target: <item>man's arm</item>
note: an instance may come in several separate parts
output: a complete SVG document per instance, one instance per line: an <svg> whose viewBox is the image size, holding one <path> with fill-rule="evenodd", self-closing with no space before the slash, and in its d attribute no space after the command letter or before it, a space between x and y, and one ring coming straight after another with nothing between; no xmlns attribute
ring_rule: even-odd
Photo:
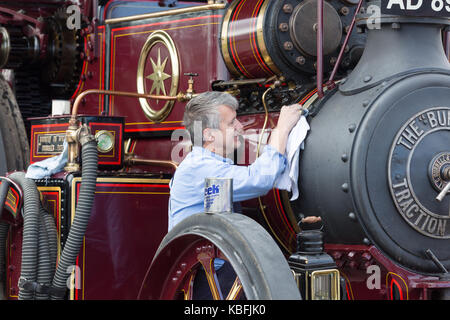
<svg viewBox="0 0 450 320"><path fill-rule="evenodd" d="M275 148L270 145L266 145L262 153L253 163L248 166L226 165L223 166L221 176L229 178L233 178L233 193L234 201L242 201L265 195L268 191L272 189L276 179L284 170L287 164L287 160L284 155L280 154Z"/></svg>

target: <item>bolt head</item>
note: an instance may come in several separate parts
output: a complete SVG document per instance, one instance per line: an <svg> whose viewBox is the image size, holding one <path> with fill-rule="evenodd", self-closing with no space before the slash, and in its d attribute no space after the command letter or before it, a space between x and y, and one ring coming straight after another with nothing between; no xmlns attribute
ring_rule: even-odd
<svg viewBox="0 0 450 320"><path fill-rule="evenodd" d="M287 4L283 5L283 9L282 7L283 12L288 13L292 13L293 9L293 6L290 4Z"/></svg>
<svg viewBox="0 0 450 320"><path fill-rule="evenodd" d="M293 49L293 43L289 41L285 41L287 42L284 42L283 47L284 49L289 51Z"/></svg>

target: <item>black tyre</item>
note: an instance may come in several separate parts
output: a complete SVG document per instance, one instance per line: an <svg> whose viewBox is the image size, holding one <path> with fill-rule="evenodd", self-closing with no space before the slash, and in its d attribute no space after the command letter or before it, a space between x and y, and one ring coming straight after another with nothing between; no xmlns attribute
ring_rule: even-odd
<svg viewBox="0 0 450 320"><path fill-rule="evenodd" d="M25 170L29 163L29 145L22 117L15 97L10 87L1 74L0 76L0 175L4 175L7 172L18 170Z"/></svg>

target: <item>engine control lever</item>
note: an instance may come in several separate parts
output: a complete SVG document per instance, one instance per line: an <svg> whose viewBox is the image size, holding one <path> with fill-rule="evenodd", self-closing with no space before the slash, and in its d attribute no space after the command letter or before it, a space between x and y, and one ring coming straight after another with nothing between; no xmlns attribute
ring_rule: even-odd
<svg viewBox="0 0 450 320"><path fill-rule="evenodd" d="M439 194L436 198L436 200L440 201L441 202L445 196L450 190L450 181L449 181L444 188Z"/></svg>
<svg viewBox="0 0 450 320"><path fill-rule="evenodd" d="M425 252L428 257L442 272L439 277L444 280L446 280L450 279L450 274L446 267L442 264L442 263L431 250L432 249L427 249Z"/></svg>

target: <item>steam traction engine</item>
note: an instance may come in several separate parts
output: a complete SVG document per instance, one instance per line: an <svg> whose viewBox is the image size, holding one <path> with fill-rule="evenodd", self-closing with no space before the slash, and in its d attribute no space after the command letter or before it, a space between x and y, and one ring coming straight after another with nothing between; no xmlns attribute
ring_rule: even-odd
<svg viewBox="0 0 450 320"><path fill-rule="evenodd" d="M155 1L84 1L70 4L59 0L41 2L5 2L0 9L0 59L2 71L0 113L0 199L3 210L0 224L2 293L5 299L192 299L197 276L207 277L213 299L449 299L450 282L449 217L450 145L450 81L448 27L450 22L444 1L410 10L383 1L317 0L239 0L227 2ZM234 155L236 164L249 165L257 156L275 124L281 106L300 102L309 112L308 119L311 129L300 156L299 199L290 202L290 192L274 189L265 196L242 203L243 214L196 215L183 221L167 234L167 216L170 178L190 148L182 123L184 105L196 94L209 90L227 91L239 99L238 117L245 129L244 142ZM231 287L219 282L212 261L222 257L238 275ZM308 215L321 215L324 225L309 230L298 222Z"/></svg>

